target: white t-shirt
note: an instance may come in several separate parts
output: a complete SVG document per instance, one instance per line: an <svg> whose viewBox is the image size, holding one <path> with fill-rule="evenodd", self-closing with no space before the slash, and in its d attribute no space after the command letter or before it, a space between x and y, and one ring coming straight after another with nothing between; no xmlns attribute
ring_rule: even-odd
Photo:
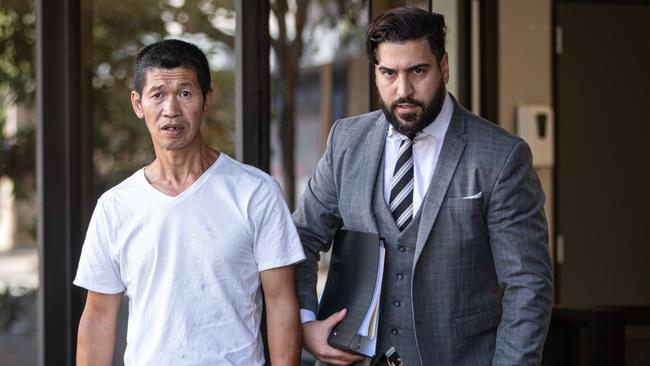
<svg viewBox="0 0 650 366"><path fill-rule="evenodd" d="M296 263L304 259L304 254L289 212L284 203L279 186L272 178L255 168L239 163L222 153L215 163L179 196L170 197L153 188L146 179L143 168L103 195L98 202L89 226L74 284L95 292L110 294L125 292L129 299L129 316L126 349L124 359L125 365L260 365L264 364L263 349L259 330L262 300L259 271Z"/></svg>

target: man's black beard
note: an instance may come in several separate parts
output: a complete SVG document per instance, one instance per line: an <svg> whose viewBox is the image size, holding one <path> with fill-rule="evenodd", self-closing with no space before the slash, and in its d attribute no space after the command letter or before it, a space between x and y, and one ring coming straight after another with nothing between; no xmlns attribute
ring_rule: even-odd
<svg viewBox="0 0 650 366"><path fill-rule="evenodd" d="M428 104L425 104L409 97L397 99L391 105L389 110L383 100L380 97L380 104L386 118L396 131L412 140L418 134L435 120L440 112L446 96L446 90L442 84L434 94ZM416 113L403 114L403 119L410 123L406 124L401 123L395 112L398 104L407 104L415 105L421 108L422 112L418 118Z"/></svg>

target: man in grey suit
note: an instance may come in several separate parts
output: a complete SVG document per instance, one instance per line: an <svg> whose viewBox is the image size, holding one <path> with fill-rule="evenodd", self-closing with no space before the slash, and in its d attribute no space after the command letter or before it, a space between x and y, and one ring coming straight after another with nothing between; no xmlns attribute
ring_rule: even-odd
<svg viewBox="0 0 650 366"><path fill-rule="evenodd" d="M443 16L415 8L395 8L372 20L367 33L367 53L375 68L376 83L381 99L382 110L337 121L331 129L326 150L293 216L308 259L296 269L303 327L303 345L322 362L337 365L355 363L422 365L539 365L552 307L552 281L546 220L543 213L544 197L539 180L531 166L531 151L525 142L464 109L446 90L449 72L448 57L445 51L445 25ZM323 320L314 320L318 304L316 292L317 266L321 251L328 250L334 235L340 228L377 234L384 239L386 254L375 357L372 361L327 345L327 337L334 326L345 317L345 309ZM394 349L394 353L387 359L385 352Z"/></svg>

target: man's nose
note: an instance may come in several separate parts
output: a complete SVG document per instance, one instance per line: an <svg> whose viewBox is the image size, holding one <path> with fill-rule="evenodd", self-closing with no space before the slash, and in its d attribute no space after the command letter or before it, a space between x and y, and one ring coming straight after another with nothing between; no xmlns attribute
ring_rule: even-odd
<svg viewBox="0 0 650 366"><path fill-rule="evenodd" d="M169 95L166 99L164 103L163 110L163 115L166 117L175 117L179 115L180 114L180 110L178 101L175 95Z"/></svg>
<svg viewBox="0 0 650 366"><path fill-rule="evenodd" d="M409 79L408 75L401 75L398 77L397 84L397 96L400 98L408 97L412 95L414 91L414 89L410 79Z"/></svg>

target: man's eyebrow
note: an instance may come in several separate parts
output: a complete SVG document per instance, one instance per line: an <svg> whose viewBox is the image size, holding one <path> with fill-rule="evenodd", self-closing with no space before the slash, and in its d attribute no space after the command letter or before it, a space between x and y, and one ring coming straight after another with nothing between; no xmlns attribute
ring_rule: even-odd
<svg viewBox="0 0 650 366"><path fill-rule="evenodd" d="M164 89L164 85L162 84L157 84L159 85L154 85L150 87L147 91L148 92L156 92L160 91ZM187 81L183 81L185 82L180 82L178 85L179 88L190 88L194 86L193 82Z"/></svg>
<svg viewBox="0 0 650 366"><path fill-rule="evenodd" d="M408 71L412 71L416 69L426 68L430 67L430 64L426 63L422 63L420 64L414 65L407 68Z"/></svg>
<svg viewBox="0 0 650 366"><path fill-rule="evenodd" d="M382 65L378 66L379 69L383 71L392 71L394 72L395 70L391 68L384 66L380 66Z"/></svg>
<svg viewBox="0 0 650 366"><path fill-rule="evenodd" d="M420 63L406 68L407 71L412 71L416 69L427 68L431 67L430 66L430 64L426 63ZM385 66L383 66L379 65L378 68L383 71L390 71L394 72L396 70Z"/></svg>
<svg viewBox="0 0 650 366"><path fill-rule="evenodd" d="M163 85L162 84L158 84L158 85L151 86L147 91L148 92L154 92L159 91L163 89Z"/></svg>

